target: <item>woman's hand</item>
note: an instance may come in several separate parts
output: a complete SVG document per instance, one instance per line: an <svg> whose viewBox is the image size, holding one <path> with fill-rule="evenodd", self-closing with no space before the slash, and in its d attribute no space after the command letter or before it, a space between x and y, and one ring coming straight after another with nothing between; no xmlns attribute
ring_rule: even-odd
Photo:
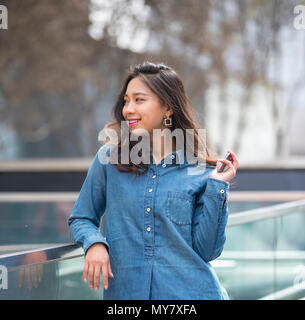
<svg viewBox="0 0 305 320"><path fill-rule="evenodd" d="M111 268L110 264L109 255L106 246L102 243L95 243L88 249L86 253L83 274L84 281L87 282L87 276L89 271L89 284L91 288L95 288L96 292L99 288L100 278L100 273L102 270L104 288L107 290L108 288L108 276L114 277Z"/></svg>
<svg viewBox="0 0 305 320"><path fill-rule="evenodd" d="M227 150L227 152L231 154L233 160L232 163L228 160L222 159L218 159L217 162L219 162L219 165L211 172L209 177L225 181L229 181L233 178L235 177L237 168L239 164L237 157L231 150ZM217 171L218 167L223 163L224 163L229 167L223 172L219 172Z"/></svg>

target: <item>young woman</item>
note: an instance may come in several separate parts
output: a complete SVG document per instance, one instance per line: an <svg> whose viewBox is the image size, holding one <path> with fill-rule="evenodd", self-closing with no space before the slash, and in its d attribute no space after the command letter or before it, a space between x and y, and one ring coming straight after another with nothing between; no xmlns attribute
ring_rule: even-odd
<svg viewBox="0 0 305 320"><path fill-rule="evenodd" d="M230 181L236 174L238 160L235 154L228 149L234 161L218 159L219 165L224 162L227 166L227 171L217 172L217 161L210 158L208 149L203 153L199 150L200 138L194 116L180 77L172 68L162 64L144 62L129 71L119 94L113 110L115 121L106 127L113 128L119 133L125 120L129 127L128 134L103 145L96 154L68 221L73 240L84 248L85 260L83 273L84 281L89 280L90 287L98 291L101 272L104 288L104 299L148 300L169 299L203 300L208 299L229 299L226 291L219 282L216 274L209 262L217 258L222 252L226 237L225 231L228 215L228 196ZM132 151L136 144L131 135L140 136L145 132L149 136L148 163L131 161L133 153L128 154L130 161L123 161L123 150ZM191 147L187 141L187 129L193 129L193 155L198 157L198 163L189 162L186 151ZM178 128L182 134L182 144L180 136L168 135L170 140L159 134L164 128L172 132ZM99 231L101 218L104 213L106 218L106 238ZM118 151L117 163L105 162L113 150ZM204 161L205 166L199 165L200 159Z"/></svg>

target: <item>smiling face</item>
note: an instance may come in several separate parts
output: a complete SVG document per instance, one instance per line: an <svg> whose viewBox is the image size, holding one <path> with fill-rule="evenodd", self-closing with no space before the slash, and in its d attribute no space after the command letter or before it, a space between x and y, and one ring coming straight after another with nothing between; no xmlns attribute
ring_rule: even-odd
<svg viewBox="0 0 305 320"><path fill-rule="evenodd" d="M158 99L158 96L149 89L138 76L130 81L126 89L124 100L124 106L122 112L123 116L127 122L129 120L129 129L135 133L139 132L139 134L144 128L152 137L153 129L162 129L166 128L163 124L163 117L172 115L172 111L162 107Z"/></svg>

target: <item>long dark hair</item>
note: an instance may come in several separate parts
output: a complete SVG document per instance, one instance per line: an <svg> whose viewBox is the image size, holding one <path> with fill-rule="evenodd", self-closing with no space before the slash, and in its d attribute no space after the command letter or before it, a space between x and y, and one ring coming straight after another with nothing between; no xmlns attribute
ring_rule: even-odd
<svg viewBox="0 0 305 320"><path fill-rule="evenodd" d="M195 121L196 113L187 96L181 78L174 69L162 63L155 63L147 61L130 68L123 83L123 85L114 105L112 112L115 121L108 123L104 128L108 128L116 130L119 138L117 146L118 148L118 164L114 164L120 172L134 172L138 175L146 173L150 165L142 163L134 164L130 160L128 164L122 164L120 156L122 143L120 137L121 121L126 121L122 113L124 105L124 95L130 81L138 76L148 88L157 95L161 105L168 107L173 110L172 119L172 126L168 128L172 131L178 128L183 129L184 139L184 144L186 144L186 129L193 129L194 139L194 143L191 147L185 145L184 150L190 147L194 155L206 163L206 166L216 167L217 160L210 158L210 151L207 146L207 141L199 142L198 128L204 129L200 124ZM198 143L203 143L205 150L204 155L198 152ZM138 141L134 142L129 140L129 151Z"/></svg>

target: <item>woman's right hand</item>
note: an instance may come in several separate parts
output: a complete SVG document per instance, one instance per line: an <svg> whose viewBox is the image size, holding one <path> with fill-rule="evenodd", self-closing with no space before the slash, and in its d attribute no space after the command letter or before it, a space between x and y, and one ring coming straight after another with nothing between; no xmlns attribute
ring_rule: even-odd
<svg viewBox="0 0 305 320"><path fill-rule="evenodd" d="M87 276L89 272L89 284L91 288L95 288L96 292L99 288L100 278L100 273L102 270L104 288L107 290L108 288L108 276L114 277L111 268L110 264L109 255L106 246L102 243L96 243L89 247L86 253L83 274L84 281L87 282Z"/></svg>

